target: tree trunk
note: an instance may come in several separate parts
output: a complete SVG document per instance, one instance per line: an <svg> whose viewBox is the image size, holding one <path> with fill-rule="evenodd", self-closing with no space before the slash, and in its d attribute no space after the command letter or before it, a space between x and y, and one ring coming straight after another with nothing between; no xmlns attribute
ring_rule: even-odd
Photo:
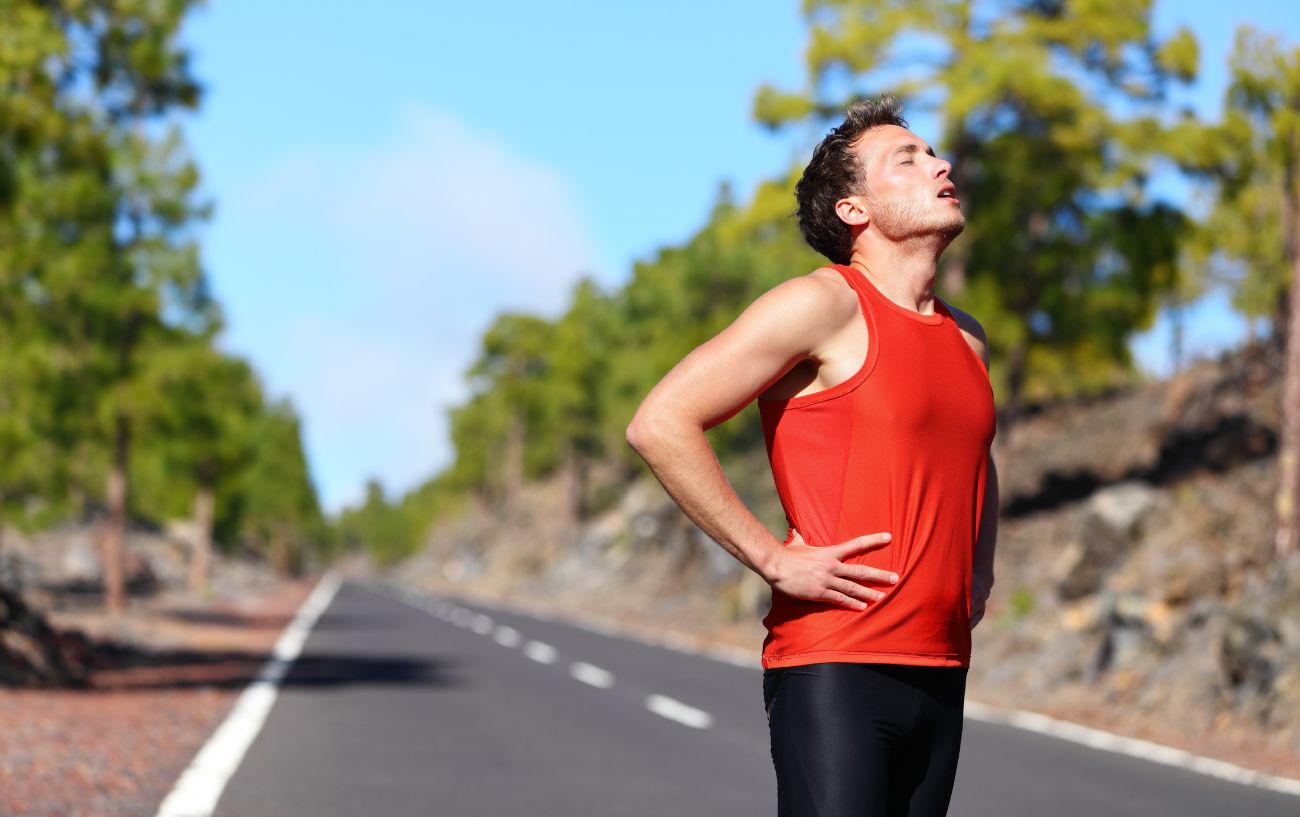
<svg viewBox="0 0 1300 817"><path fill-rule="evenodd" d="M958 247L949 249L945 254L941 275L941 286L945 298L959 298L966 288L966 273L967 261L964 243Z"/></svg>
<svg viewBox="0 0 1300 817"><path fill-rule="evenodd" d="M558 477L563 495L563 506L561 511L564 515L564 522L571 525L580 523L585 517L586 467L585 458L575 452L575 447L568 443L561 454L561 461L558 471Z"/></svg>
<svg viewBox="0 0 1300 817"><path fill-rule="evenodd" d="M522 487L524 479L524 462L525 430L522 418L515 416L510 419L506 434L505 448L502 466L503 470L502 489L503 487L502 504L506 510L513 508Z"/></svg>
<svg viewBox="0 0 1300 817"><path fill-rule="evenodd" d="M1300 254L1300 208L1295 201L1300 195L1296 188L1293 172L1288 172L1284 211L1287 216L1287 255L1292 269L1285 320L1285 341L1283 363L1282 429L1278 463L1278 491L1275 502L1277 515L1276 534L1274 545L1275 555L1281 560L1297 550L1300 521L1297 517L1297 506L1300 501L1300 325Z"/></svg>
<svg viewBox="0 0 1300 817"><path fill-rule="evenodd" d="M959 122L947 139L951 153L951 166L950 179L956 187L958 196L966 205L965 213L973 212L970 208L971 189L968 185L967 163L971 160L976 147L964 122ZM959 236L944 254L940 274L940 286L945 297L959 298L966 289L969 254L969 240L963 241ZM962 26L963 30L968 29L968 24Z"/></svg>
<svg viewBox="0 0 1300 817"><path fill-rule="evenodd" d="M200 482L194 498L193 513L194 536L192 547L189 577L189 585L191 593L197 596L205 596L208 590L211 555L211 543L214 512L214 491L209 481L205 480Z"/></svg>
<svg viewBox="0 0 1300 817"><path fill-rule="evenodd" d="M1016 342L1008 349L1006 363L1006 397L1003 407L1003 418L1008 428L1018 420L1020 414L1024 384L1027 372L1029 348L1029 340L1025 338Z"/></svg>
<svg viewBox="0 0 1300 817"><path fill-rule="evenodd" d="M274 571L279 577L288 577L291 571L291 558L289 537L281 530L277 529L272 535L271 542L271 560Z"/></svg>
<svg viewBox="0 0 1300 817"><path fill-rule="evenodd" d="M106 484L106 500L108 516L101 546L102 573L105 605L108 612L116 614L125 610L125 542L127 507L127 479L130 436L129 424L124 416L119 415L115 422L112 461Z"/></svg>

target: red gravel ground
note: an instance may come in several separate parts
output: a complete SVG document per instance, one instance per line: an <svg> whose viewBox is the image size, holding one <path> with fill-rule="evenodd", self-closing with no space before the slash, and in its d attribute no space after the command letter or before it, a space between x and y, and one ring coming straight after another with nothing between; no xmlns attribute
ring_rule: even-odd
<svg viewBox="0 0 1300 817"><path fill-rule="evenodd" d="M90 688L83 690L0 690L0 815L43 817L151 817L183 771L227 713L243 687L253 679L283 629L312 588L314 581L284 582L243 598L198 605L177 599L134 600L128 612L115 621L95 613L55 613L49 617L57 627L75 627L101 638L110 634L118 644L96 649Z"/></svg>

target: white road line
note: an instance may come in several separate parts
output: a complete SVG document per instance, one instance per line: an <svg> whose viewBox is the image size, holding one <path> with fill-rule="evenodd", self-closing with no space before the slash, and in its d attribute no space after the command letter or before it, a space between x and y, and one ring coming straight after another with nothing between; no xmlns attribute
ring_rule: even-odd
<svg viewBox="0 0 1300 817"><path fill-rule="evenodd" d="M713 716L707 712L688 705L667 696L653 694L646 698L646 705L649 710L661 716L694 728L704 729L710 727L713 722Z"/></svg>
<svg viewBox="0 0 1300 817"><path fill-rule="evenodd" d="M493 622L491 618L484 614L476 614L472 620L471 628L476 634L485 635L492 631L493 627Z"/></svg>
<svg viewBox="0 0 1300 817"><path fill-rule="evenodd" d="M521 641L521 635L518 630L504 625L496 627L495 640L504 646L512 648L518 646Z"/></svg>
<svg viewBox="0 0 1300 817"><path fill-rule="evenodd" d="M1028 711L1011 709L1005 710L967 699L964 704L965 716L981 721L1007 724L1023 729L1060 738L1091 747L1181 768L1239 783L1256 786L1284 793L1300 796L1300 780L1270 775L1218 760L1197 755L1175 748L1139 739L1119 735Z"/></svg>
<svg viewBox="0 0 1300 817"><path fill-rule="evenodd" d="M259 733L276 698L279 684L297 656L316 621L330 604L340 584L339 578L331 572L324 575L275 644L272 657L261 669L257 677L240 695L229 714L183 773L156 813L156 817L206 817L212 813L228 781L237 769L249 747Z"/></svg>
<svg viewBox="0 0 1300 817"><path fill-rule="evenodd" d="M1000 723L1078 743L1105 751L1152 759L1158 762L1231 781L1300 797L1300 779L1272 775L1159 744L1123 736L1029 711L991 706L968 698L964 705L966 716L976 720ZM603 635L709 658L720 662L753 669L762 669L757 651L727 646L701 647L680 636L664 634L654 637L595 620L586 621L570 618L563 622ZM548 620L555 618L523 607L475 599L476 604L502 612Z"/></svg>
<svg viewBox="0 0 1300 817"><path fill-rule="evenodd" d="M529 641L524 648L524 653L530 658L540 663L549 664L554 663L558 654L555 648L548 644L536 641Z"/></svg>
<svg viewBox="0 0 1300 817"><path fill-rule="evenodd" d="M595 687L608 689L613 686L615 681L613 674L604 669L585 662L576 662L571 665L570 674L576 679Z"/></svg>

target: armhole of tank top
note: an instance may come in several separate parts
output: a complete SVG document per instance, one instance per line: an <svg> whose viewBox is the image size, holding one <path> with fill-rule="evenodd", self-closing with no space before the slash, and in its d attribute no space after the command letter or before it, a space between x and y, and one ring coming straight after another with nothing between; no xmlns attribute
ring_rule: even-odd
<svg viewBox="0 0 1300 817"><path fill-rule="evenodd" d="M866 326L868 334L866 356L860 368L846 380L822 390L781 400L759 400L760 409L767 406L774 410L781 410L799 408L837 397L850 392L866 380L873 370L879 355L879 334L877 330L877 323L869 298L860 284L852 276L857 272L855 268L834 264L826 266L839 272L857 296L860 314Z"/></svg>
<svg viewBox="0 0 1300 817"><path fill-rule="evenodd" d="M936 296L936 301L942 304L945 312L952 324L955 333L963 345L974 359L986 378L991 379L988 369L983 360L975 351L971 346L952 313L951 309L946 302Z"/></svg>

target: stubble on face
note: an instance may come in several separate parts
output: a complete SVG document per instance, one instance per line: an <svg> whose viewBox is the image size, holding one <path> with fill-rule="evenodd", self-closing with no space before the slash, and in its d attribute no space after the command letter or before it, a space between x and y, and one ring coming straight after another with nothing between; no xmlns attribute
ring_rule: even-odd
<svg viewBox="0 0 1300 817"><path fill-rule="evenodd" d="M950 242L964 230L965 218L958 206L927 198L931 191L914 191L899 195L878 195L867 186L866 197L871 210L873 224L884 236L892 240L899 241L930 236Z"/></svg>
<svg viewBox="0 0 1300 817"><path fill-rule="evenodd" d="M930 236L949 243L964 230L965 218L959 205L937 198L937 189L943 182L930 178L930 185L919 181L902 188L880 190L885 185L873 185L869 177L876 151L883 149L874 139L872 144L861 144L861 158L862 188L870 210L872 223L888 239L899 241Z"/></svg>

